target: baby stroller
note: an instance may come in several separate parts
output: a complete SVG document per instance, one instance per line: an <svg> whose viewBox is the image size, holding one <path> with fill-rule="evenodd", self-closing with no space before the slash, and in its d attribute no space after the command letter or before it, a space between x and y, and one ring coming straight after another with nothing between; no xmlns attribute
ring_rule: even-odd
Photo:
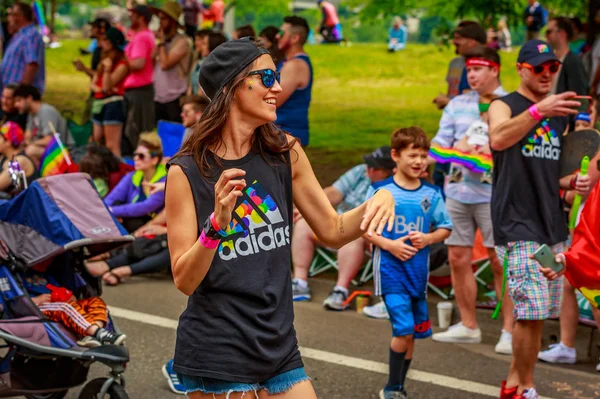
<svg viewBox="0 0 600 399"><path fill-rule="evenodd" d="M80 172L43 178L36 181L10 201L0 201L0 339L5 343L0 348L0 397L25 396L29 399L57 399L65 397L68 390L86 382L91 364L99 362L109 367L108 377L95 379L87 383L81 391L79 399L104 398L106 394L111 398L127 398L123 374L130 355L124 346L106 345L90 349L77 346L75 335L61 324L49 321L34 304L24 288L22 277L28 270L42 266L61 286L71 290L77 299L101 295L100 281L88 274L83 263L84 259L115 249L134 240L112 216L98 195L89 176ZM108 329L120 334L117 326L109 315Z"/></svg>

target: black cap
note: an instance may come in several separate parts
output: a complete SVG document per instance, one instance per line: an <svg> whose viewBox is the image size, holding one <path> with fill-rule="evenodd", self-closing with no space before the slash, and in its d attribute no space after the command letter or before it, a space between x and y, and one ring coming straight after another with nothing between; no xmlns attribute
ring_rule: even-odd
<svg viewBox="0 0 600 399"><path fill-rule="evenodd" d="M125 44L125 38L123 34L119 29L112 27L111 27L106 31L105 38L108 40L112 43L114 47L120 49L120 50L124 50Z"/></svg>
<svg viewBox="0 0 600 399"><path fill-rule="evenodd" d="M487 34L483 28L479 24L475 23L471 23L464 26L460 26L456 29L455 33L462 37L471 39L475 40L481 44L485 45L487 41Z"/></svg>
<svg viewBox="0 0 600 399"><path fill-rule="evenodd" d="M210 53L210 55L203 61L199 77L199 83L206 96L212 101L222 90L224 86L228 83L253 61L264 54L269 54L268 50L263 48L259 48L253 43L253 38L246 37L239 40L235 40L223 43Z"/></svg>
<svg viewBox="0 0 600 399"><path fill-rule="evenodd" d="M549 61L559 61L553 50L548 43L541 40L530 40L523 45L519 53L517 60L518 63L526 63L534 67L538 66Z"/></svg>
<svg viewBox="0 0 600 399"><path fill-rule="evenodd" d="M143 5L138 5L133 8L129 9L130 12L133 12L141 16L148 22L150 22L152 18L153 14L149 6Z"/></svg>
<svg viewBox="0 0 600 399"><path fill-rule="evenodd" d="M391 156L391 146L382 146L371 153L364 156L363 158L365 162L369 167L377 169L383 169L392 170L396 168L396 164Z"/></svg>
<svg viewBox="0 0 600 399"><path fill-rule="evenodd" d="M106 29L108 29L111 25L111 24L108 19L100 17L96 18L92 21L88 22L88 24L93 26L94 27L103 27Z"/></svg>

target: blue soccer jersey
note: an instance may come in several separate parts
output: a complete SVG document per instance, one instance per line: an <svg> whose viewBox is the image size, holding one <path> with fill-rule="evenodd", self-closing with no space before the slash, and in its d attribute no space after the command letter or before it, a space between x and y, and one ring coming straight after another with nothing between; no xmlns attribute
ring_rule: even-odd
<svg viewBox="0 0 600 399"><path fill-rule="evenodd" d="M404 237L412 231L418 231L428 233L440 228L451 230L452 224L441 194L438 188L423 181L419 188L414 190L407 190L400 187L391 176L390 178L372 185L368 191L367 198L371 197L377 189L386 189L393 194L395 201L395 222L391 232L384 231L383 237L394 240ZM392 253L375 247L373 258L376 295L407 293L414 298L425 297L429 270L429 247L423 248L409 260L404 262L395 257ZM410 240L405 241L410 245Z"/></svg>

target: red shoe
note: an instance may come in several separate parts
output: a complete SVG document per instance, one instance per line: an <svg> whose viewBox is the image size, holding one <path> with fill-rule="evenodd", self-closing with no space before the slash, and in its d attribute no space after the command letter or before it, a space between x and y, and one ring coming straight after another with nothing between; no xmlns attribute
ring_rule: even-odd
<svg viewBox="0 0 600 399"><path fill-rule="evenodd" d="M501 384L501 390L499 399L523 399L521 395L517 395L517 391L518 387L517 386L510 388L506 388L506 380L503 380Z"/></svg>

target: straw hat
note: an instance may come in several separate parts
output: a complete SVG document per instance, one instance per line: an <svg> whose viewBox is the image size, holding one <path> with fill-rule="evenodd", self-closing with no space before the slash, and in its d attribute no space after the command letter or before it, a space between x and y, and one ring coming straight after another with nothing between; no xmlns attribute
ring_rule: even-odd
<svg viewBox="0 0 600 399"><path fill-rule="evenodd" d="M160 11L172 19L178 24L179 28L184 28L182 24L179 21L182 14L182 9L179 3L174 1L167 1L161 8L149 7L154 15L158 15Z"/></svg>

